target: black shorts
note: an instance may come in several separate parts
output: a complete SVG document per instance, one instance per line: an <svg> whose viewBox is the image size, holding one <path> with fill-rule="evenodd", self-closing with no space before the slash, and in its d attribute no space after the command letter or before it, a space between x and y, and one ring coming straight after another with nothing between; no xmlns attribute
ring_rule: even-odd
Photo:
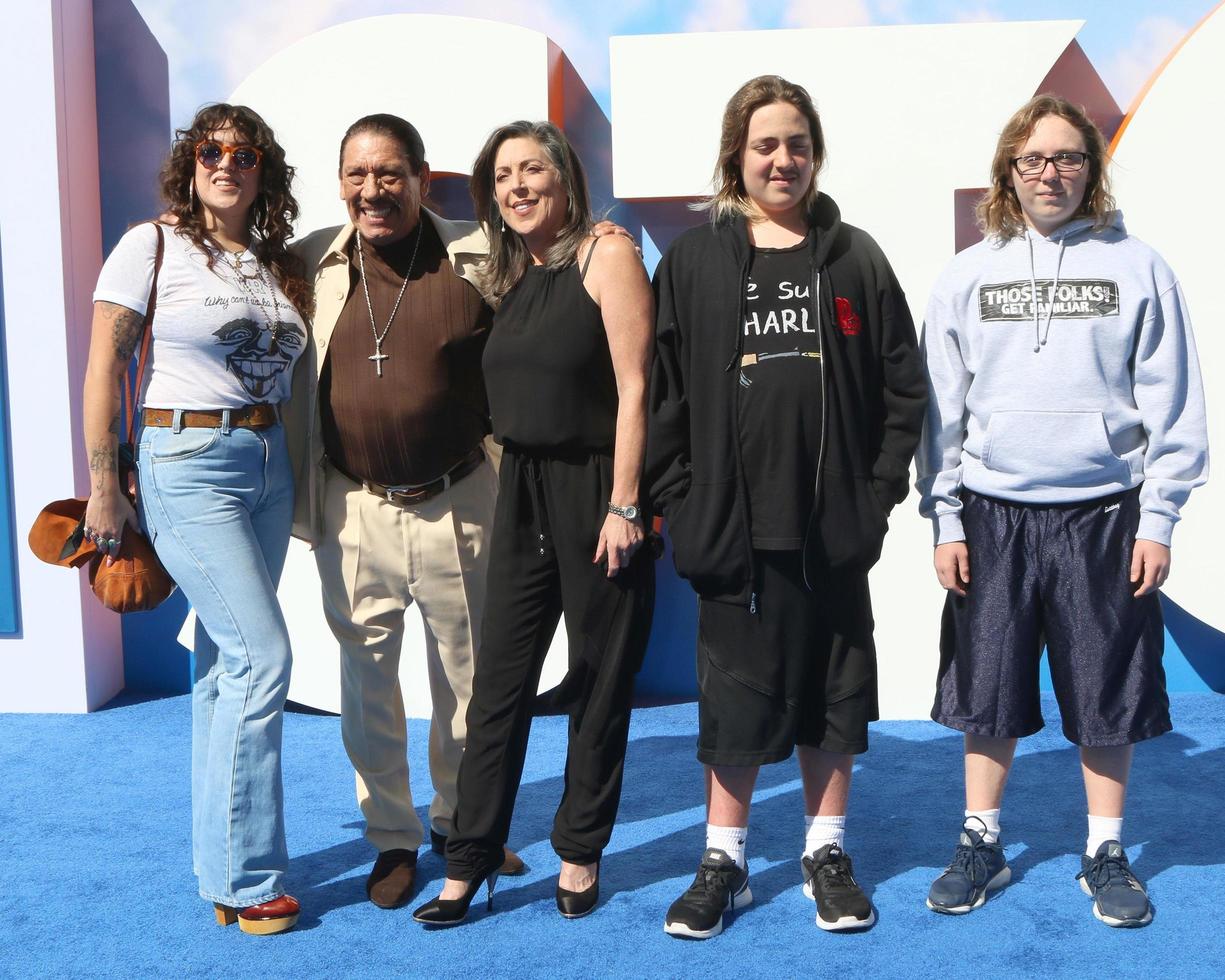
<svg viewBox="0 0 1225 980"><path fill-rule="evenodd" d="M931 718L949 727L972 734L1007 738L1027 736L1044 727L1039 698L1039 662L1045 643L1066 739L1081 746L1113 746L1131 744L1171 730L1162 658L1165 633L1157 594L1136 598L1129 574L1139 514L1139 489L1095 500L1063 505L1021 505L963 491L962 520L969 552L971 585L964 599L949 592L943 614L938 688Z"/></svg>
<svg viewBox="0 0 1225 980"><path fill-rule="evenodd" d="M790 756L795 745L816 746L831 752L853 754L866 752L868 722L879 718L872 614L866 574L826 575L809 591L803 583L800 551L756 551L756 609L704 600L699 605L697 668L699 695L698 759L705 764L747 766L778 762Z"/></svg>

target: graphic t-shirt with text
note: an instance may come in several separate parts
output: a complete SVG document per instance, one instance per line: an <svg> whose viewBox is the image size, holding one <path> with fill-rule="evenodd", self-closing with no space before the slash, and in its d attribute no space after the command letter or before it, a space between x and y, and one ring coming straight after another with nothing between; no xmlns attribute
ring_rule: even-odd
<svg viewBox="0 0 1225 980"><path fill-rule="evenodd" d="M811 263L807 241L787 249L754 248L746 294L740 379L740 437L748 491L753 547L765 550L800 549L813 503L821 431L820 348L816 305L811 294Z"/></svg>
<svg viewBox="0 0 1225 980"><path fill-rule="evenodd" d="M237 256L237 263L215 250L213 269L208 268L206 255L185 237L164 226L165 251L158 279L158 291L143 404L152 408L213 409L237 408L254 403L278 403L288 398L294 364L306 346L304 322L266 268L260 267L250 249ZM133 227L122 237L104 264L93 299L118 304L143 315L147 307L156 251L156 231L150 223Z"/></svg>

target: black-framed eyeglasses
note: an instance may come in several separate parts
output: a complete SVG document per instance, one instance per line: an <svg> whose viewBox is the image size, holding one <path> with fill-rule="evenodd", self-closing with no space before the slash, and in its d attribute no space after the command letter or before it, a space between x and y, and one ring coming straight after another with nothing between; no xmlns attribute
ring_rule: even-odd
<svg viewBox="0 0 1225 980"><path fill-rule="evenodd" d="M1062 151L1051 156L1033 153L1012 158L1011 163L1021 176L1039 176L1050 162L1058 173L1075 173L1083 169L1089 154L1082 152Z"/></svg>

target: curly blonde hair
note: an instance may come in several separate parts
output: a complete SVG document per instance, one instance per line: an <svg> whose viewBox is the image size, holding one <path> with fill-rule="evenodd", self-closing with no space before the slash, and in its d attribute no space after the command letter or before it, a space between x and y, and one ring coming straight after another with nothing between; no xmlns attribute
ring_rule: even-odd
<svg viewBox="0 0 1225 980"><path fill-rule="evenodd" d="M1074 217L1093 217L1094 228L1099 230L1108 226L1111 212L1115 209L1107 168L1109 160L1105 138L1083 107L1058 96L1044 93L1035 97L1015 112L1000 134L991 167L991 186L976 207L976 218L985 236L1007 241L1024 233L1025 221L1012 181L1013 167L1012 161L1042 118L1053 115L1062 118L1079 131L1084 139L1090 172L1083 199Z"/></svg>

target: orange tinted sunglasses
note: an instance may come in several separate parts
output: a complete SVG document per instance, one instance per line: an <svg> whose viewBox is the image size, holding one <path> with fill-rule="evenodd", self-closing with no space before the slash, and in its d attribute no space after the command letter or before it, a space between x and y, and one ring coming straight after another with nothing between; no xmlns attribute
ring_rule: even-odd
<svg viewBox="0 0 1225 980"><path fill-rule="evenodd" d="M203 140L196 144L195 153L197 161L207 169L214 169L219 165L226 154L230 154L237 169L241 171L250 171L259 165L263 152L257 147L245 144L235 146L212 140Z"/></svg>

